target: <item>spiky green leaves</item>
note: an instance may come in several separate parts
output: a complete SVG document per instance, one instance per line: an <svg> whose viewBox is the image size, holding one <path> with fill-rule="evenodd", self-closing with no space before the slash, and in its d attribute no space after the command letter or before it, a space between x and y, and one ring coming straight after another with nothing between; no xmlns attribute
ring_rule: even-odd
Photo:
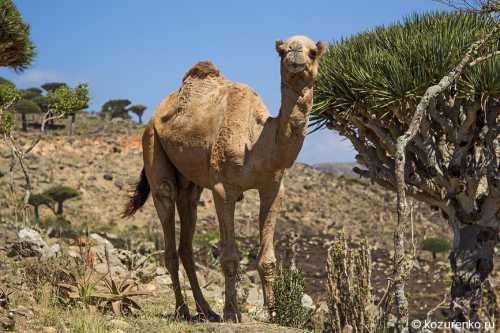
<svg viewBox="0 0 500 333"><path fill-rule="evenodd" d="M492 29L495 23L491 18L469 13L433 13L412 15L401 22L384 27L379 27L367 32L333 43L321 61L320 72L316 82L315 91L314 119L321 122L337 113L335 117L347 116L355 109L369 113L378 118L391 116L400 111L404 113L412 112L411 106L416 104L427 88L436 83L452 68L459 62L470 45ZM500 96L500 60L493 58L467 71L457 84L458 98L470 100L484 94L496 97ZM500 38L495 38L483 51L500 49Z"/></svg>
<svg viewBox="0 0 500 333"><path fill-rule="evenodd" d="M33 205L31 206L37 207L43 205L49 206L50 207L53 202L53 199L49 196L43 193L39 193L41 194L31 194L28 200L28 204Z"/></svg>
<svg viewBox="0 0 500 333"><path fill-rule="evenodd" d="M35 48L29 36L30 28L28 24L24 22L18 10L11 0L0 0L0 67L10 67L16 70L23 70L30 65L35 55Z"/></svg>
<svg viewBox="0 0 500 333"><path fill-rule="evenodd" d="M78 191L70 187L66 186L54 186L44 192L43 194L48 197L57 202L63 202L63 201L78 197L80 195Z"/></svg>

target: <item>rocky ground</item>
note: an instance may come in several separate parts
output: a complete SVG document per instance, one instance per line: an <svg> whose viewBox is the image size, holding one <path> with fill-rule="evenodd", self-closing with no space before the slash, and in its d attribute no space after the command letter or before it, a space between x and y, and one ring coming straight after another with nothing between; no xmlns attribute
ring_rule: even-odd
<svg viewBox="0 0 500 333"><path fill-rule="evenodd" d="M10 186L9 167L10 152L5 145L0 145L0 286L4 292L15 291L9 298L9 315L4 315L4 321L15 320L18 332L147 332L151 331L176 332L286 332L283 328L267 326L259 321L262 299L255 263L258 250L258 194L250 190L237 206L236 217L237 233L242 260L241 265L240 300L246 326L216 326L205 324L192 325L171 320L165 314L172 313L174 305L169 276L161 264L162 234L151 199L132 219L124 220L119 217L128 193L137 180L142 166L140 138L141 127L128 121L116 120L109 122L79 114L76 135L67 138L64 130L53 131L25 158L35 191L39 193L55 185L65 185L77 189L81 197L65 202L64 223L56 218L50 209L41 207L40 222L24 224L15 220ZM348 172L333 174L302 164L295 164L287 173L285 180L287 194L277 227L276 246L279 259L286 262L290 256L290 243L296 238L296 264L304 273L308 298L303 299L305 307L317 308L318 315L326 309L327 294L325 265L327 247L342 231L353 245L365 239L371 245L374 265L372 281L376 298L382 295L390 269L390 253L394 223L395 195L382 188L356 178ZM61 257L75 261L82 259L82 248L92 254L92 264L97 272L137 282L136 289L147 294L136 298L143 311L128 317L116 317L91 309L79 310L73 307L55 306L44 290L34 290L29 272L39 272L41 268L61 266ZM425 205L413 202L414 235L418 260L408 288L412 315L422 318L441 301L448 291L450 275L446 254L441 254L434 260L430 254L420 250L418 246L420 240L431 237L450 238L446 224L438 212ZM199 219L195 239L195 252L200 282L209 301L218 312L222 310L223 281L218 262L218 228L211 194L205 190L198 206ZM186 277L182 273L182 284L194 310ZM14 183L18 189L23 185L22 173L15 172ZM21 136L23 142L29 142L33 134ZM492 281L498 285L500 278L497 270ZM3 297L0 292L0 309Z"/></svg>

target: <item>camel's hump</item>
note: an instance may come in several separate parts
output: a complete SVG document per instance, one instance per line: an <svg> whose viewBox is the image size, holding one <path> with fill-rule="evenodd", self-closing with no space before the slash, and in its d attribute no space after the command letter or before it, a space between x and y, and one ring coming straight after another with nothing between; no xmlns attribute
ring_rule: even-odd
<svg viewBox="0 0 500 333"><path fill-rule="evenodd" d="M207 77L222 77L222 75L212 62L208 61L201 61L196 64L191 68L187 71L183 78L183 82L188 78L196 78L203 79Z"/></svg>

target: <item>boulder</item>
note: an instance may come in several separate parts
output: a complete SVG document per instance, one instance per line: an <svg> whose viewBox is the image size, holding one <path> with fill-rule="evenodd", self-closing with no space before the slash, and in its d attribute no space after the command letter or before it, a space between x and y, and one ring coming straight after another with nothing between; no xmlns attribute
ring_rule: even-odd
<svg viewBox="0 0 500 333"><path fill-rule="evenodd" d="M96 245L91 247L91 251L96 254L97 257L100 262L96 263L95 266L96 271L100 273L110 273L114 275L124 275L128 273L127 269L120 259L119 252L113 245L110 241L95 233L88 235ZM109 269L110 272L108 272L108 265Z"/></svg>
<svg viewBox="0 0 500 333"><path fill-rule="evenodd" d="M16 241L10 249L9 256L36 257L40 257L44 259L53 257L57 255L60 251L60 246L57 244L50 246L43 240L40 234L36 231L30 228L23 228L18 232Z"/></svg>

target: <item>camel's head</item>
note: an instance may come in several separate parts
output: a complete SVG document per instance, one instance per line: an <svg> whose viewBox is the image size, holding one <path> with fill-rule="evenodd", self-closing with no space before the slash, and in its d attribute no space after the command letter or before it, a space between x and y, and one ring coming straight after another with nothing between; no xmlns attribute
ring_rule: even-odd
<svg viewBox="0 0 500 333"><path fill-rule="evenodd" d="M325 51L326 48L324 43L320 41L315 43L309 38L305 36L293 36L284 41L280 40L276 41L276 49L281 58L281 72L285 79L300 78L303 80L314 80L318 72L319 60Z"/></svg>

